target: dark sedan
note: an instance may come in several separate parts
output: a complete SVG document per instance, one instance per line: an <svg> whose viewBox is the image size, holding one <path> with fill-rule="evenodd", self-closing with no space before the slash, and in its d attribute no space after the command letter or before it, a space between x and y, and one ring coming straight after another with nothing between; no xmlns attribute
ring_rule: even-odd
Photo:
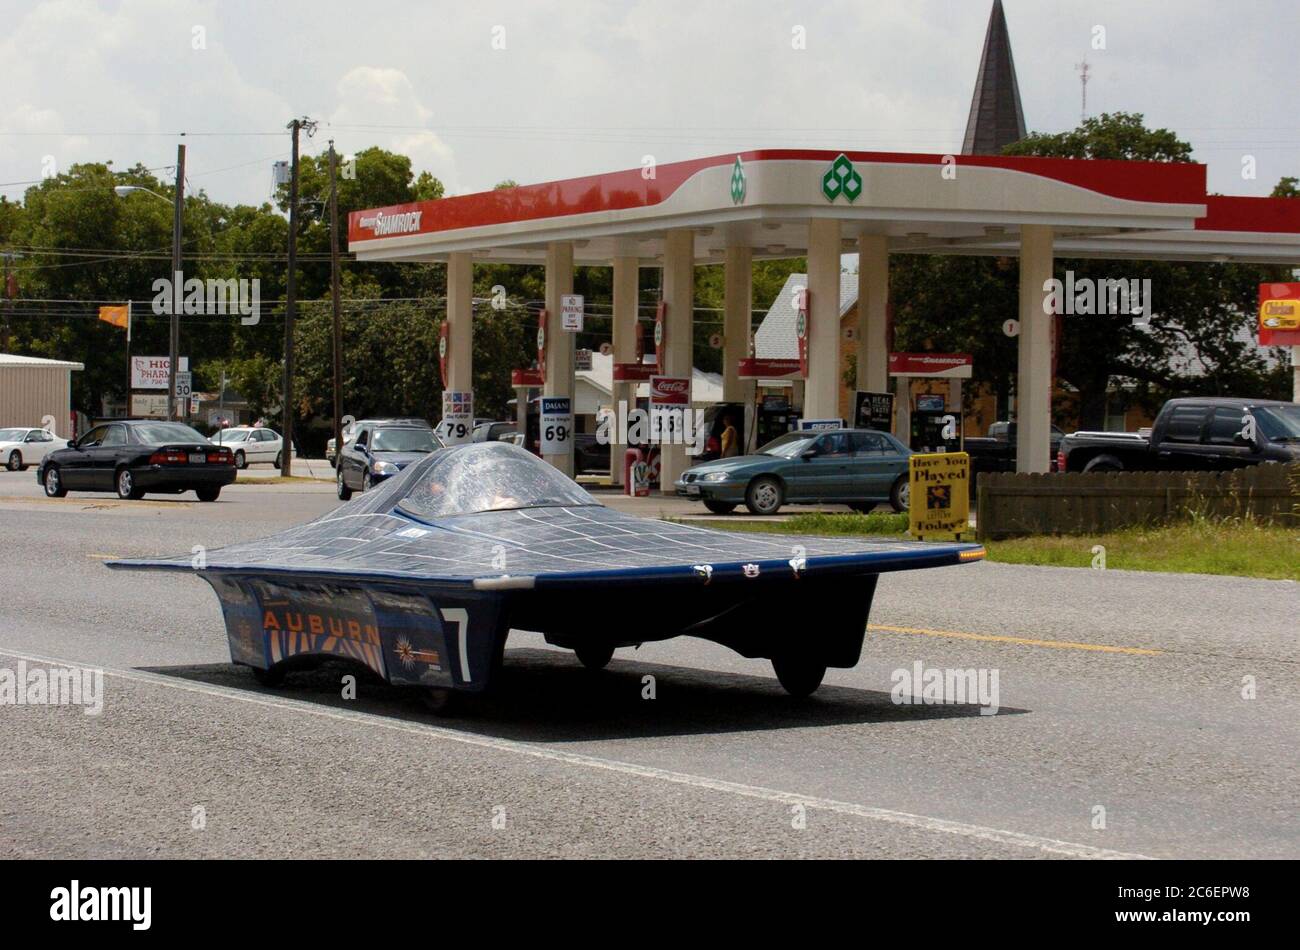
<svg viewBox="0 0 1300 950"><path fill-rule="evenodd" d="M231 450L215 445L189 426L174 421L127 420L98 425L78 439L70 441L67 447L47 454L36 474L48 497L62 497L71 491L115 491L122 499L140 499L147 493L179 493L193 489L201 502L216 501L223 487L235 481L236 470Z"/></svg>
<svg viewBox="0 0 1300 950"><path fill-rule="evenodd" d="M442 443L431 428L406 424L360 423L356 426L354 438L345 444L337 459L336 472L336 487L338 498L347 501L355 490L365 491L402 470L409 464L442 447Z"/></svg>

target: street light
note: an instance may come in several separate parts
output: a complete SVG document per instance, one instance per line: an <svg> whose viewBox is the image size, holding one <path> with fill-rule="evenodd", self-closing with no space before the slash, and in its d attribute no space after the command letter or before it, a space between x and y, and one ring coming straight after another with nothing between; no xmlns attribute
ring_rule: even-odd
<svg viewBox="0 0 1300 950"><path fill-rule="evenodd" d="M182 144L178 146L175 193L173 199L172 300L170 326L169 363L169 382L167 402L167 417L170 422L175 419L176 374L178 369L179 331L179 318L183 289L181 267L182 223L184 192L186 146ZM119 197L124 198L137 191L144 192L167 202L166 197L142 186L134 185L114 185L114 193ZM129 411L130 395L128 391L127 398Z"/></svg>

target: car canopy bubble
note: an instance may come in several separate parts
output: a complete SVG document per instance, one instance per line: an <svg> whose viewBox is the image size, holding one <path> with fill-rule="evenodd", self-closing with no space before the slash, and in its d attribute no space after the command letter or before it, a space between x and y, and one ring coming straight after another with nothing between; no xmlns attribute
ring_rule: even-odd
<svg viewBox="0 0 1300 950"><path fill-rule="evenodd" d="M398 489L402 495L395 507L413 518L426 520L472 513L546 507L564 507L598 505L593 497L561 472L524 449L506 442L470 443L441 450L411 468Z"/></svg>

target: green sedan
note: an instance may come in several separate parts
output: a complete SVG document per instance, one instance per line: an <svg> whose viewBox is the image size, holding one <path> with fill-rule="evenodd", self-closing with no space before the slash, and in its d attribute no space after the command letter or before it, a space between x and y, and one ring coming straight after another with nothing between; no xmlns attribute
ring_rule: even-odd
<svg viewBox="0 0 1300 950"><path fill-rule="evenodd" d="M873 430L847 429L843 430L790 432L761 447L755 454L716 460L688 469L675 484L676 494L702 501L710 512L727 514L743 503L754 515L773 515L785 504L838 503L865 512L886 501L899 513L908 508L908 458L913 452L888 433Z"/></svg>

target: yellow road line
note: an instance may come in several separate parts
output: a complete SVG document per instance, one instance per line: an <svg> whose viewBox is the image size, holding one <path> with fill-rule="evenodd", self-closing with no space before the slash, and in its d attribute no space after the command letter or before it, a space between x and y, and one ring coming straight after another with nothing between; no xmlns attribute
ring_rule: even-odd
<svg viewBox="0 0 1300 950"><path fill-rule="evenodd" d="M880 625L869 625L869 630L971 640L1043 647L1061 649L1068 649L1142 656L1162 656L1164 651L1140 648L1064 641L1045 640L1010 636Z"/></svg>

